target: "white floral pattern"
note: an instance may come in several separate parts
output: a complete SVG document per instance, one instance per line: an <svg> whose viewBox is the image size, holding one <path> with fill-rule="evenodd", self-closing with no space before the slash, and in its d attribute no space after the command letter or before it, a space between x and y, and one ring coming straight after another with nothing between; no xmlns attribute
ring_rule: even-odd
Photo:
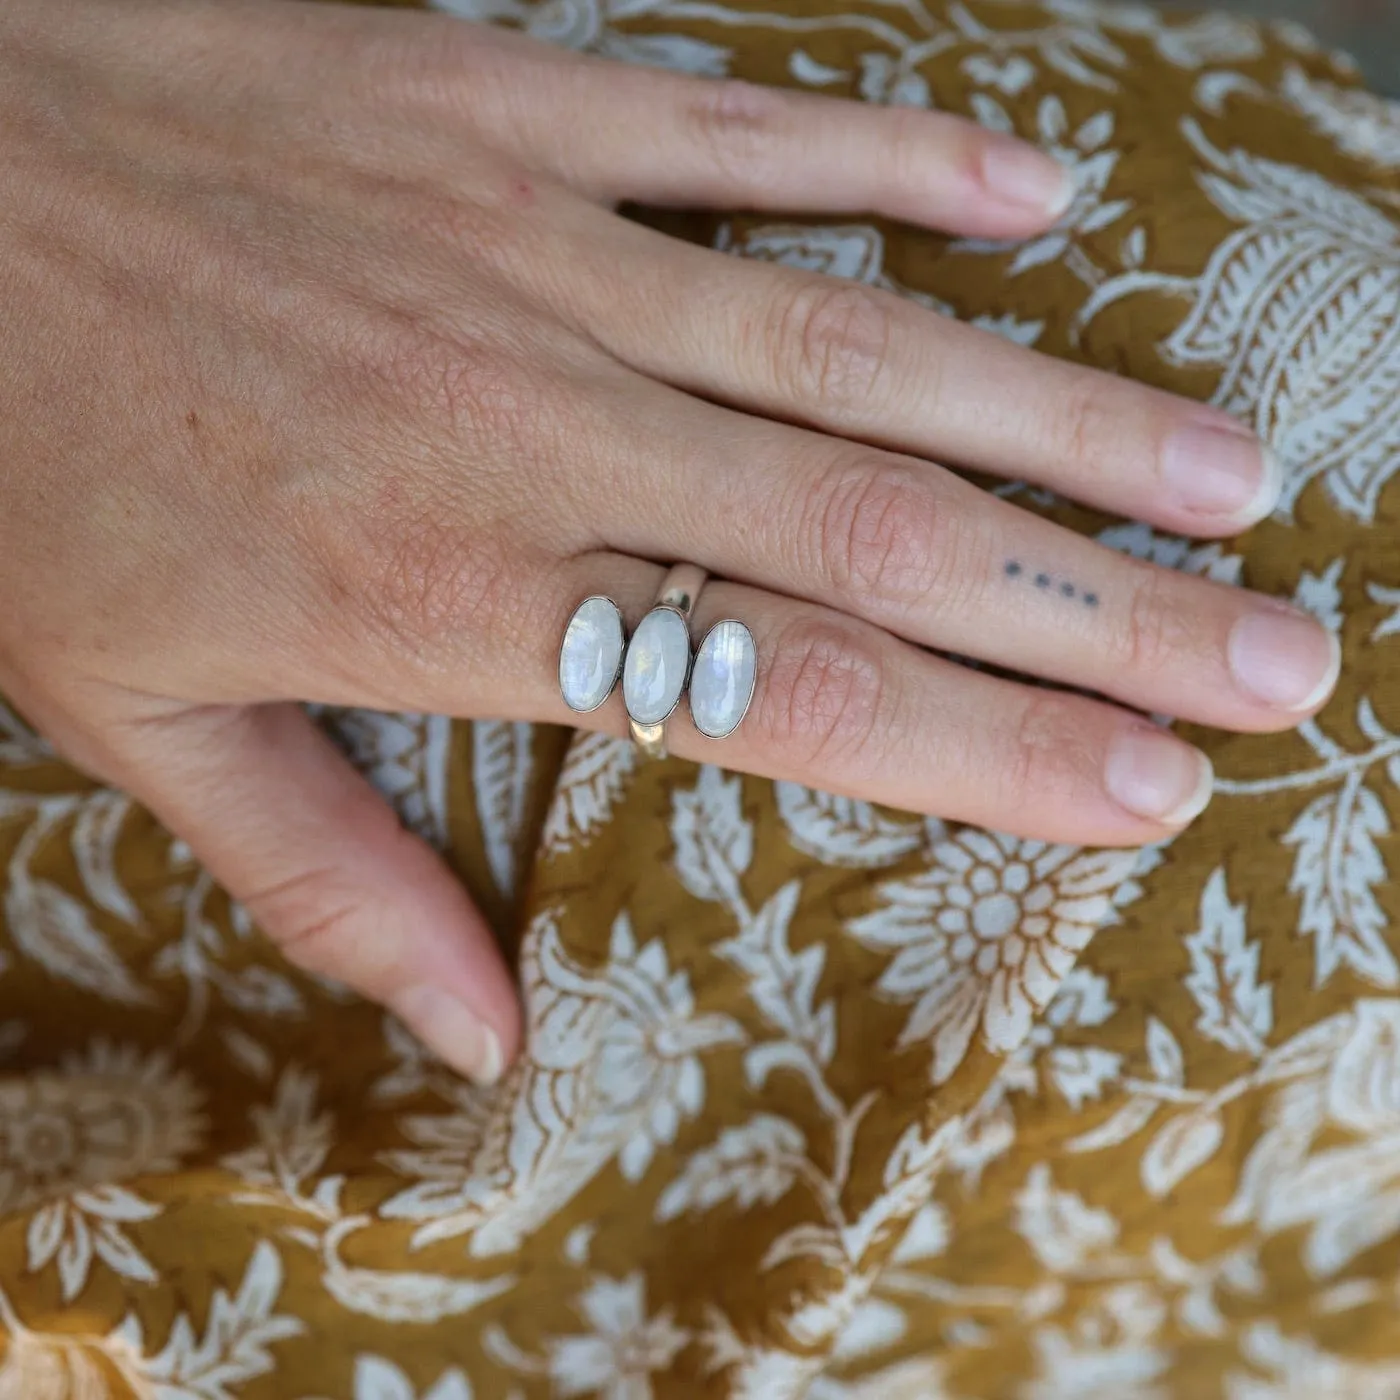
<svg viewBox="0 0 1400 1400"><path fill-rule="evenodd" d="M413 829L475 869L498 906L525 910L518 954L529 1033L525 1059L491 1092L465 1087L391 1019L279 964L238 907L126 797L90 785L0 704L0 806L6 931L0 956L0 1259L0 1400L481 1400L568 1396L812 1400L1177 1400L1212 1380L1229 1400L1400 1395L1400 1364L1389 1334L1400 1212L1400 949L1394 936L1400 733L1392 683L1400 634L1400 567L1387 534L1400 449L1400 226L1395 107L1363 94L1302 32L1095 0L916 0L827 13L683 0L442 0L441 8L617 58L715 75L781 69L796 84L904 106L960 105L990 127L1032 137L1076 172L1078 197L1057 228L1021 247L935 240L882 224L720 221L713 241L729 253L858 280L1032 347L1082 355L1216 400L1269 436L1289 469L1284 509L1258 536L1198 545L1129 524L1097 529L1102 544L1222 583L1272 586L1318 616L1347 647L1346 696L1290 737L1222 742L1216 803L1200 826L1163 851L1094 853L966 830L801 786L639 761L629 743L580 734L554 774L558 746L524 724L324 710L317 714ZM109 1042L63 1027L69 1015L122 1028ZM1013 484L997 488L1051 512L1057 503Z"/></svg>
<svg viewBox="0 0 1400 1400"><path fill-rule="evenodd" d="M1089 853L967 829L934 847L928 868L910 879L882 885L883 907L850 922L850 932L862 941L896 954L876 985L882 994L914 1003L899 1044L931 1042L933 1082L945 1083L961 1064L976 1033L991 1051L1010 1052L1027 1040L1034 1014L1045 1009L1080 952L1116 905L1132 897L1136 853Z"/></svg>

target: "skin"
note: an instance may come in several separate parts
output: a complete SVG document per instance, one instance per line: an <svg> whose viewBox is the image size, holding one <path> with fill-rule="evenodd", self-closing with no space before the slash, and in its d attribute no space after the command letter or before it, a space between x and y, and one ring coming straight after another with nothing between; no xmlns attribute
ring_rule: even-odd
<svg viewBox="0 0 1400 1400"><path fill-rule="evenodd" d="M1028 148L940 113L873 108L585 60L439 16L233 0L9 0L0 12L0 457L0 686L74 763L136 795L189 844L292 958L384 1002L464 1074L494 1079L520 1046L518 999L485 925L459 884L315 730L295 701L556 722L626 733L620 698L575 717L557 692L557 642L582 597L609 594L635 627L671 561L695 560L716 575L700 596L692 634L724 615L746 620L759 646L758 692L746 721L728 740L705 740L678 710L668 736L676 754L1035 837L1124 846L1169 837L1209 798L1209 765L1134 711L1164 712L1241 732L1285 729L1316 711L1336 680L1337 649L1319 626L1281 603L1122 557L973 487L938 462L1025 480L1186 535L1228 536L1271 511L1278 482L1257 441L1218 411L1027 351L876 290L681 244L616 216L619 201L886 216L963 235L1022 238L1052 225L1071 194L1060 168ZM982 659L1073 691L1017 682L948 661L940 652Z"/></svg>

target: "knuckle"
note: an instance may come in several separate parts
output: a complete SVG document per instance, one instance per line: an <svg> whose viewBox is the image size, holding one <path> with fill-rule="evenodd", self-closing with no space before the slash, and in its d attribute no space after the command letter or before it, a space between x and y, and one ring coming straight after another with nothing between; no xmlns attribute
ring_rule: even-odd
<svg viewBox="0 0 1400 1400"><path fill-rule="evenodd" d="M797 402L818 402L827 410L869 410L883 396L888 378L894 332L894 310L882 294L859 283L815 276L804 280L785 298L775 319L774 363L778 366L779 388Z"/></svg>
<svg viewBox="0 0 1400 1400"><path fill-rule="evenodd" d="M1000 771L1002 803L1008 811L1015 811L1028 802L1053 807L1072 803L1083 793L1086 777L1095 763L1084 726L1079 721L1075 706L1061 694L1037 687L1030 687L1002 752Z"/></svg>
<svg viewBox="0 0 1400 1400"><path fill-rule="evenodd" d="M844 767L868 754L880 726L885 694L885 664L873 645L859 635L856 628L831 621L806 621L789 626L776 641L773 659L757 712L757 728L761 743L769 744L799 768L834 762Z"/></svg>
<svg viewBox="0 0 1400 1400"><path fill-rule="evenodd" d="M954 529L924 481L913 471L882 458L843 465L811 492L808 508L810 523L803 533L811 542L815 576L826 579L837 597L877 597L881 602L898 606L927 606L929 598L941 595L944 583L959 572L948 563L955 550Z"/></svg>
<svg viewBox="0 0 1400 1400"><path fill-rule="evenodd" d="M1074 384L1061 396L1056 413L1062 460L1080 466L1092 466L1101 462L1104 455L1104 446L1109 433L1110 412L1103 400L1103 388L1086 378L1074 380Z"/></svg>
<svg viewBox="0 0 1400 1400"><path fill-rule="evenodd" d="M683 123L695 140L706 150L722 178L741 188L761 188L770 181L785 133L788 104L781 93L764 86L735 79L702 81L683 113Z"/></svg>
<svg viewBox="0 0 1400 1400"><path fill-rule="evenodd" d="M357 973L367 955L372 953L374 919L366 919L363 891L351 891L337 871L317 869L302 872L284 881L247 893L239 902L291 962L307 971L348 981L358 981Z"/></svg>
<svg viewBox="0 0 1400 1400"><path fill-rule="evenodd" d="M1155 676L1182 659L1182 649L1187 640L1181 619L1169 596L1173 577L1163 569L1133 560L1134 572L1129 581L1126 606L1119 636L1118 650L1121 667L1135 676Z"/></svg>

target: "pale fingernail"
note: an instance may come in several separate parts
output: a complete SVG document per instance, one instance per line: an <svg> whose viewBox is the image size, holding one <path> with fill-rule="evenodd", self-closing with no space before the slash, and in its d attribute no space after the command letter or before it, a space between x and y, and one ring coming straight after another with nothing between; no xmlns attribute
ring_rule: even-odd
<svg viewBox="0 0 1400 1400"><path fill-rule="evenodd" d="M1164 481L1188 511L1240 523L1254 523L1270 515L1278 504L1282 486L1282 470L1276 455L1256 438L1243 432L1193 425L1178 430L1168 440L1163 450L1162 467Z"/></svg>
<svg viewBox="0 0 1400 1400"><path fill-rule="evenodd" d="M1116 802L1134 815L1170 826L1184 826L1200 814L1211 799L1214 777L1210 761L1203 753L1162 730L1144 726L1121 731L1111 743L1105 765L1105 786Z"/></svg>
<svg viewBox="0 0 1400 1400"><path fill-rule="evenodd" d="M1238 684L1253 697L1271 707L1295 714L1312 710L1328 696L1336 684L1341 668L1341 647L1338 638L1310 616L1281 605L1275 609L1257 611L1244 616L1233 626L1228 643L1229 664Z"/></svg>
<svg viewBox="0 0 1400 1400"><path fill-rule="evenodd" d="M499 1081L504 1068L504 1059L499 1038L481 1019L462 1002L436 986L420 984L394 997L393 1008L402 1020L453 1069L480 1085L489 1086Z"/></svg>
<svg viewBox="0 0 1400 1400"><path fill-rule="evenodd" d="M1074 198L1076 186L1071 172L1057 160L1014 138L989 136L984 146L981 157L982 178L987 188L1000 200L1034 210L1049 219L1056 219L1065 212Z"/></svg>

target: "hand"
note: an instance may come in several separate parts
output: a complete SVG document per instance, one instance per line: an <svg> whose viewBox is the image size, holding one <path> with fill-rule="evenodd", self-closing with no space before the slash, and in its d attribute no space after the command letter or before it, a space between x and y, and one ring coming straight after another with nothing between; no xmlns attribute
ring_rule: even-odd
<svg viewBox="0 0 1400 1400"><path fill-rule="evenodd" d="M1209 767L1195 750L1113 702L1248 732L1289 727L1318 707L1336 678L1337 652L1323 629L1280 603L1126 559L974 488L929 459L1025 479L1178 532L1224 536L1270 511L1278 485L1257 441L1216 411L1028 352L878 291L685 245L617 217L616 201L877 213L973 236L1019 237L1051 224L1069 196L1060 168L1029 148L942 114L872 108L583 60L442 17L273 3L9 0L0 19L0 263L5 287L0 389L0 685L74 762L135 794L188 843L294 959L380 999L463 1072L494 1079L519 1045L517 1000L486 927L454 879L314 729L294 701L574 723L556 688L557 649L567 617L585 595L610 594L635 626L671 560L692 560L714 571L694 624L734 615L752 627L761 659L754 707L731 739L703 740L678 713L670 738L678 754L1037 837L1108 844L1151 842L1188 822L1209 796ZM940 659L933 647L1109 696L1109 701L1014 682ZM624 733L618 698L586 722Z"/></svg>

